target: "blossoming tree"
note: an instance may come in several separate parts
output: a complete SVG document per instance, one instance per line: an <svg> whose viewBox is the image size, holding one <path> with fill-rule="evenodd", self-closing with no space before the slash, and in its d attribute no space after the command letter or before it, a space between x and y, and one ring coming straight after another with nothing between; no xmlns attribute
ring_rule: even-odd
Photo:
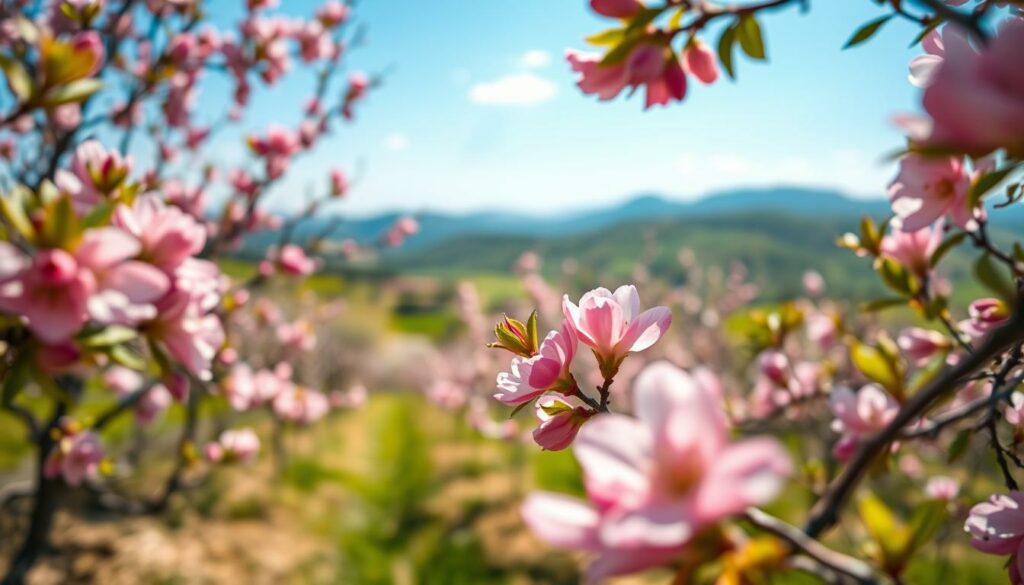
<svg viewBox="0 0 1024 585"><path fill-rule="evenodd" d="M30 493L33 511L3 583L20 584L46 545L54 513L67 489L107 492L129 469L105 447L101 434L115 419L133 414L135 423L143 426L177 403L185 412L171 472L158 495L127 495L131 511L161 511L175 492L186 487L204 455L210 464L252 461L260 447L253 429L229 429L205 442L197 430L200 403L221 395L239 412L262 407L285 425L317 422L331 407L349 407L361 401L360 393L329 396L292 378L288 352L308 351L316 341L307 323L275 321L279 346L276 368L268 356L246 355L237 331L251 321L246 305L262 306L252 296L271 276L308 276L317 266L315 253L331 233L296 238L296 226L351 189L346 173L339 168L322 178L323 193L295 216L282 220L269 213L264 200L297 159L354 116L376 82L360 72L345 73L346 56L362 39L346 3L328 0L310 18L292 19L271 12L274 0L248 0L236 25L220 29L206 17L207 4L198 0L17 0L0 4L0 61L5 83L0 98L0 176L2 221L0 247L1 408L21 420L37 457L37 474ZM281 84L296 63L317 72L297 128L273 125L247 139L251 158L222 169L204 161L204 150L217 133L244 119L252 91ZM214 261L237 247L248 233L277 228L281 239L251 278L233 283ZM399 243L417 228L414 219L406 218L366 249ZM232 92L221 104L209 99L207 80L215 75L226 79ZM104 406L99 412L82 407L97 386ZM208 192L219 189L227 195L221 207L208 206ZM252 372L245 363L255 358L262 369ZM344 249L353 253L359 245L348 241Z"/></svg>
<svg viewBox="0 0 1024 585"><path fill-rule="evenodd" d="M571 447L583 471L587 502L548 492L531 494L522 508L525 521L539 537L555 545L589 553L589 581L661 566L676 572L676 582L756 583L770 573L806 571L827 582L902 583L913 557L930 546L935 531L951 521L959 486L959 462L980 435L1005 488L969 510L962 537L980 552L1006 556L1010 582L1024 584L1024 524L1019 487L1024 336L1021 287L1024 282L1024 246L992 235L989 218L1021 200L1024 136L1024 9L1019 2L923 0L918 7L887 0L878 2L885 14L855 30L845 46L864 44L891 19L906 19L922 29L913 42L925 52L910 63L910 81L922 89L923 114L896 118L908 138L889 192L893 216L880 224L865 217L858 232L840 236L838 244L867 259L892 295L864 306L869 313L897 307L909 308L920 325L889 334L880 322L865 328L844 320L821 300L751 312L747 338L756 355L754 384L729 393L719 377L700 367L689 373L665 361L647 365L634 381L631 396L616 389L626 367L666 336L672 315L666 306L641 311L637 288L594 289L575 303L565 296L561 326L541 337L536 311L524 322L506 318L497 324L495 347L514 353L508 370L497 375L496 400L519 409L532 404L537 411L536 442L549 451ZM613 24L586 40L603 51L566 53L581 92L606 100L643 88L646 108L683 101L691 78L708 85L737 72L736 50L756 61L765 59L764 15L809 1L779 0L724 5L690 1L590 0L591 9ZM954 305L943 261L954 248L974 255L972 278L990 293L965 307ZM942 470L918 490L881 491L887 476L921 477L922 462ZM800 516L784 519L762 509L782 493L791 505L810 497ZM800 442L801 461L775 439L742 436L769 427ZM831 529L850 522L860 522L853 552L828 536ZM822 295L824 281L812 272L803 283L812 297ZM818 353L794 341L802 329ZM719 34L713 51L704 39L713 31ZM618 410L616 395L633 406Z"/></svg>

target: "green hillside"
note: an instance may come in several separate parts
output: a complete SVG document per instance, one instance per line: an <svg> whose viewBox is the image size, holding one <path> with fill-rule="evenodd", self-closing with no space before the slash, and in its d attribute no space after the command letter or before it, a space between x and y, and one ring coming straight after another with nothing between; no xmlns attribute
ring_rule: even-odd
<svg viewBox="0 0 1024 585"><path fill-rule="evenodd" d="M534 250L544 258L543 272L548 276L557 276L563 261L572 257L578 262L580 277L590 277L591 282L616 282L630 279L637 259L648 257L654 276L676 282L682 281L683 272L678 261L678 252L684 248L693 249L701 265L726 267L739 260L749 268L750 278L761 287L763 300L775 300L799 294L802 273L810 268L820 271L829 283L831 294L852 299L874 298L884 294L884 288L870 270L868 261L836 246L836 238L842 233L856 229L857 219L852 217L812 218L770 213L742 213L706 217L625 223L590 233L551 238L472 236L456 238L395 260L392 267L400 271L438 275L508 273L521 252ZM947 262L949 276L956 281L967 273L966 259L954 254Z"/></svg>

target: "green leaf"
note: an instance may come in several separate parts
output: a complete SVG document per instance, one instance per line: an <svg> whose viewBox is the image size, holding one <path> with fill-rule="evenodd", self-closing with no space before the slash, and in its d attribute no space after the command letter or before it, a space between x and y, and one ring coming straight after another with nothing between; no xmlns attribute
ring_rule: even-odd
<svg viewBox="0 0 1024 585"><path fill-rule="evenodd" d="M909 46L911 48L918 44L932 31L942 24L942 20L936 19L935 21L929 24L922 29L915 37Z"/></svg>
<svg viewBox="0 0 1024 585"><path fill-rule="evenodd" d="M723 31L718 41L717 50L718 56L724 70L731 79L735 79L735 75L733 63L733 48L736 41L736 32L734 26L730 26Z"/></svg>
<svg viewBox="0 0 1024 585"><path fill-rule="evenodd" d="M532 348L538 348L540 341L538 337L538 323L537 325L538 318L536 308L529 316L526 327L527 327L528 342Z"/></svg>
<svg viewBox="0 0 1024 585"><path fill-rule="evenodd" d="M35 230L31 222L25 209L25 191L20 189L11 192L10 194L0 197L0 211L7 222L17 230L19 234L27 240L32 241L35 235Z"/></svg>
<svg viewBox="0 0 1024 585"><path fill-rule="evenodd" d="M944 241L940 245L932 255L930 259L930 266L934 268L937 266L944 256L963 241L966 237L966 232L960 232L949 237Z"/></svg>
<svg viewBox="0 0 1024 585"><path fill-rule="evenodd" d="M516 406L511 412L509 416L510 420L523 409L528 406L532 404L532 401L527 401Z"/></svg>
<svg viewBox="0 0 1024 585"><path fill-rule="evenodd" d="M860 306L860 310L864 312L876 312L891 308L899 307L907 305L907 300L903 298L887 298L883 299L878 299L865 303Z"/></svg>
<svg viewBox="0 0 1024 585"><path fill-rule="evenodd" d="M17 396L25 387L29 381L31 376L31 371L32 355L30 351L22 350L18 354L10 368L6 373L2 388L0 391L0 404L8 405L12 403Z"/></svg>
<svg viewBox="0 0 1024 585"><path fill-rule="evenodd" d="M601 66L609 66L623 62L629 56L639 43L641 36L637 35L631 35L626 37L617 45L606 53L600 62Z"/></svg>
<svg viewBox="0 0 1024 585"><path fill-rule="evenodd" d="M625 38L625 29L619 28L612 28L587 37L585 39L588 43L599 46L614 46L620 43Z"/></svg>
<svg viewBox="0 0 1024 585"><path fill-rule="evenodd" d="M861 44L867 41L879 31L885 23L889 21L893 15L889 14L870 21L859 28L851 37L843 47L844 50Z"/></svg>
<svg viewBox="0 0 1024 585"><path fill-rule="evenodd" d="M974 431L969 428L960 431L949 446L947 454L947 462L953 463L963 455L970 446Z"/></svg>
<svg viewBox="0 0 1024 585"><path fill-rule="evenodd" d="M93 348L107 347L122 344L132 340L138 337L138 332L132 328L114 325L105 328L96 333L90 335L81 340L82 345L86 347Z"/></svg>
<svg viewBox="0 0 1024 585"><path fill-rule="evenodd" d="M107 353L112 360L116 363L131 369L140 370L144 370L146 366L146 362L139 356L123 345L116 345L108 348Z"/></svg>
<svg viewBox="0 0 1024 585"><path fill-rule="evenodd" d="M65 104L81 102L98 91L104 86L101 80L93 78L88 78L72 82L66 85L60 86L49 91L42 97L42 104L46 107L53 107Z"/></svg>
<svg viewBox="0 0 1024 585"><path fill-rule="evenodd" d="M883 258L879 264L878 271L886 285L897 293L912 296L917 288L917 281L907 269L898 263L888 258Z"/></svg>
<svg viewBox="0 0 1024 585"><path fill-rule="evenodd" d="M902 380L898 376L892 365L882 352L875 348L854 339L850 348L850 354L851 360L857 369L866 377L878 383L894 394L898 394L902 384Z"/></svg>
<svg viewBox="0 0 1024 585"><path fill-rule="evenodd" d="M974 267L975 276L981 283L994 292L1007 303L1013 305L1016 300L1016 286L1006 267L995 261L990 254L985 254L978 259Z"/></svg>
<svg viewBox="0 0 1024 585"><path fill-rule="evenodd" d="M1005 168L990 172L983 175L972 183L968 196L969 207L972 209L978 206L986 194L1005 179L1009 174L1018 168L1018 165L1010 165Z"/></svg>
<svg viewBox="0 0 1024 585"><path fill-rule="evenodd" d="M91 209L87 215L82 220L82 226L87 229L108 225L117 205L116 201L108 200L103 200Z"/></svg>
<svg viewBox="0 0 1024 585"><path fill-rule="evenodd" d="M890 509L880 499L873 495L868 495L861 500L858 505L859 515L873 541L883 550L886 559L892 558L892 553L896 552L893 545L903 540L902 531L900 524Z"/></svg>
<svg viewBox="0 0 1024 585"><path fill-rule="evenodd" d="M659 7L647 8L645 7L631 18L630 22L626 30L631 33L636 32L642 32L646 30L647 26L661 15L664 11L666 7Z"/></svg>
<svg viewBox="0 0 1024 585"><path fill-rule="evenodd" d="M755 17L748 15L740 18L737 28L737 34L742 50L751 58L757 60L766 60L766 55L761 28Z"/></svg>
<svg viewBox="0 0 1024 585"><path fill-rule="evenodd" d="M31 77L28 72L21 63L16 60L6 56L0 55L0 67L4 72L7 79L7 84L14 95L21 101L28 101L33 93L33 83Z"/></svg>
<svg viewBox="0 0 1024 585"><path fill-rule="evenodd" d="M668 22L668 30L671 31L677 30L680 28L682 19L686 11L686 7L685 5L678 8L675 12L670 18Z"/></svg>
<svg viewBox="0 0 1024 585"><path fill-rule="evenodd" d="M81 226L78 218L74 210L70 196L66 196L59 199L47 208L46 218L43 229L43 237L46 243L54 247L69 249L81 234Z"/></svg>
<svg viewBox="0 0 1024 585"><path fill-rule="evenodd" d="M908 531L901 557L908 560L917 550L928 543L938 530L948 519L946 501L930 500L920 504L914 509L907 527Z"/></svg>

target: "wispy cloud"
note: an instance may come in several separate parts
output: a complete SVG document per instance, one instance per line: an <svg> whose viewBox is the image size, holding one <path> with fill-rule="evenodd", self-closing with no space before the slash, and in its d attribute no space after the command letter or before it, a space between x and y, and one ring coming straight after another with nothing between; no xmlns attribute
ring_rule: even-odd
<svg viewBox="0 0 1024 585"><path fill-rule="evenodd" d="M525 68L536 69L545 67L550 64L552 59L550 53L546 51L537 49L527 51L521 55L518 61L519 65Z"/></svg>
<svg viewBox="0 0 1024 585"><path fill-rule="evenodd" d="M386 149L396 152L401 152L409 149L411 143L408 136L400 132L394 132L385 137L383 144Z"/></svg>
<svg viewBox="0 0 1024 585"><path fill-rule="evenodd" d="M493 81L475 84L470 88L469 99L474 102L479 104L501 106L533 106L552 99L557 93L557 86L547 79L531 73L523 73L503 76Z"/></svg>

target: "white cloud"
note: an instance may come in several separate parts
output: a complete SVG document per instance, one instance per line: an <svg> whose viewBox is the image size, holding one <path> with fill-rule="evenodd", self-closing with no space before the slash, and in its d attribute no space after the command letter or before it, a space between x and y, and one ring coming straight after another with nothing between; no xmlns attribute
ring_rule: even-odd
<svg viewBox="0 0 1024 585"><path fill-rule="evenodd" d="M395 132L388 135L384 140L384 145L386 149L396 152L399 152L407 150L411 144L408 136L399 132Z"/></svg>
<svg viewBox="0 0 1024 585"><path fill-rule="evenodd" d="M532 69L546 67L551 61L551 54L542 50L534 49L525 52L519 59L519 64L523 67Z"/></svg>
<svg viewBox="0 0 1024 585"><path fill-rule="evenodd" d="M557 94L557 88L554 83L542 77L528 73L505 75L491 82L480 83L473 85L469 93L469 99L476 103L488 105L509 106L532 106L549 100Z"/></svg>

